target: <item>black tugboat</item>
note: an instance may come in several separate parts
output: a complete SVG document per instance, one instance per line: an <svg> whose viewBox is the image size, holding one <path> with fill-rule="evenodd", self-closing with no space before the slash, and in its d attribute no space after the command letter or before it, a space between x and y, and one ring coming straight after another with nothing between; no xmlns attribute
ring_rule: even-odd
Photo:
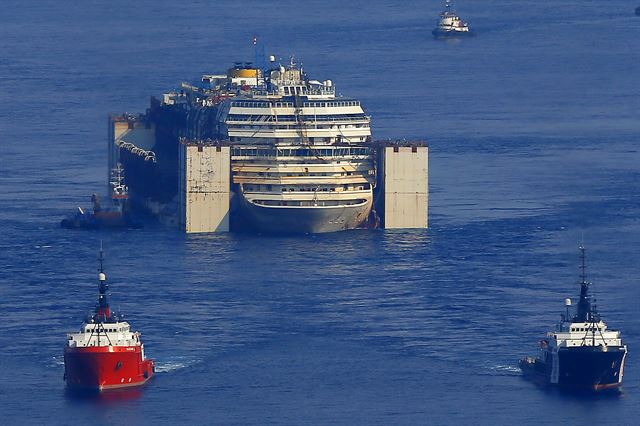
<svg viewBox="0 0 640 426"><path fill-rule="evenodd" d="M585 249L581 244L581 292L575 315L571 315L571 299L565 299L566 313L562 315L555 331L550 331L540 343L540 355L536 357L526 357L520 360L519 365L525 376L550 384L578 390L600 390L618 388L622 383L627 350L627 346L622 343L620 331L609 330L597 311L595 302L589 294L590 283L586 281L585 270Z"/></svg>

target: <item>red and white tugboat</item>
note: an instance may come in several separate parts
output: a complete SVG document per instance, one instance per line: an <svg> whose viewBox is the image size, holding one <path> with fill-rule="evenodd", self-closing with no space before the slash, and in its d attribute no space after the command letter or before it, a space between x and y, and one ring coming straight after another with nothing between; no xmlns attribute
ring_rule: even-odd
<svg viewBox="0 0 640 426"><path fill-rule="evenodd" d="M121 316L111 310L107 298L108 287L103 267L103 252L101 248L99 260L99 297L94 313L89 315L87 319L83 324L79 333L70 333L64 350L65 378L68 386L73 389L98 391L142 385L152 377L155 371L155 364L153 360L145 359L144 346L140 338L140 333L132 331L129 323L122 320Z"/></svg>

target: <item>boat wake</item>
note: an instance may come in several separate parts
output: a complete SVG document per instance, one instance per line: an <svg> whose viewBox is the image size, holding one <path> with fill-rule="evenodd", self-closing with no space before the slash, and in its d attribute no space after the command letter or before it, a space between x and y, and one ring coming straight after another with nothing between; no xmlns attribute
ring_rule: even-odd
<svg viewBox="0 0 640 426"><path fill-rule="evenodd" d="M63 366L64 364L64 358L61 354L60 356L53 356L49 362L50 366L55 367Z"/></svg>
<svg viewBox="0 0 640 426"><path fill-rule="evenodd" d="M499 365L493 366L486 367L490 375L494 375L513 376L521 375L521 370L517 366L509 365Z"/></svg>
<svg viewBox="0 0 640 426"><path fill-rule="evenodd" d="M180 359L166 360L164 361L156 360L155 369L156 373L163 373L170 372L178 370L189 367L197 363L197 360L192 360L181 358Z"/></svg>

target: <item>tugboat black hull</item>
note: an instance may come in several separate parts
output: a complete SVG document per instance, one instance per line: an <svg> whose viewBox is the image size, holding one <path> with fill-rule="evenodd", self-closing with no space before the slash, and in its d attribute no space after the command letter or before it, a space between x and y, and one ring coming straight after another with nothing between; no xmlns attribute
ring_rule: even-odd
<svg viewBox="0 0 640 426"><path fill-rule="evenodd" d="M606 352L600 347L584 347L559 350L556 357L551 352L546 353L547 363L540 359L528 357L521 360L519 364L524 376L540 382L576 390L588 390L595 391L618 388L621 384L624 372L624 364L626 360L626 347L608 347Z"/></svg>
<svg viewBox="0 0 640 426"><path fill-rule="evenodd" d="M140 229L144 226L140 221L134 220L130 215L114 214L100 214L86 213L82 214L76 213L75 215L69 216L64 219L60 222L60 227L68 229L86 229L90 230L101 229Z"/></svg>
<svg viewBox="0 0 640 426"><path fill-rule="evenodd" d="M621 385L624 368L624 363L626 356L626 351L624 347L608 348L608 352L604 352L592 347L583 347L585 348L561 350L558 353L559 364L558 385L576 389L599 390L615 388Z"/></svg>

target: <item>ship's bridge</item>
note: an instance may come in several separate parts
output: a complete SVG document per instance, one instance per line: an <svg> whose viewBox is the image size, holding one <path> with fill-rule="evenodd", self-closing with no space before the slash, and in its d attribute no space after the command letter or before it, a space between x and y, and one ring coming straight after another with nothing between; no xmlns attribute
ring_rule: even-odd
<svg viewBox="0 0 640 426"><path fill-rule="evenodd" d="M568 322L561 324L557 331L546 333L549 339L549 343L553 346L562 347L596 346L621 346L621 333L616 330L609 330L603 321L598 322Z"/></svg>
<svg viewBox="0 0 640 426"><path fill-rule="evenodd" d="M257 89L253 91L256 97L267 96L265 97L281 96L303 96L315 99L323 99L335 97L335 88L331 80L326 80L322 82L315 80L309 80L301 69L297 68L293 63L287 68L281 66L277 69L270 71L266 90Z"/></svg>
<svg viewBox="0 0 640 426"><path fill-rule="evenodd" d="M104 346L139 346L142 344L140 340L140 332L131 332L130 324L126 322L122 322L106 323L99 322L95 323L84 323L79 333L69 333L68 336L67 346L72 348L81 347Z"/></svg>

